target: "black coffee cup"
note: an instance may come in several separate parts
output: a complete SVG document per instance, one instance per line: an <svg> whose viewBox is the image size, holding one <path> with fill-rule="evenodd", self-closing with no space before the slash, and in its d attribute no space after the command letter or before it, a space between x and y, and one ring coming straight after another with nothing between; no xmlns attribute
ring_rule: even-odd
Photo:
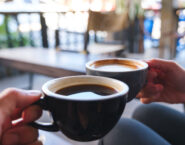
<svg viewBox="0 0 185 145"><path fill-rule="evenodd" d="M128 86L124 83L118 80L113 79L104 77L82 75L84 76L73 76L60 78L52 80L47 82L43 85L42 89L44 96L43 98L39 100L36 104L40 105L44 110L48 110L51 114L53 119L53 123L47 124L36 122L31 123L32 126L42 130L51 131L60 131L64 134L71 139L79 141L91 141L102 138L104 136L113 128L120 118L125 106L128 92ZM111 88L117 91L113 94L99 97L76 97L72 95L67 96L56 93L57 91L67 87L73 86L77 86L79 85L99 85Z"/></svg>
<svg viewBox="0 0 185 145"><path fill-rule="evenodd" d="M89 75L97 76L101 76L113 78L117 79L126 83L129 87L129 92L127 100L127 102L131 101L132 99L136 97L137 94L141 89L144 85L146 81L147 72L148 68L148 64L143 61L134 59L120 58L111 58L109 59L103 59L99 60L91 61L86 64L86 73Z"/></svg>

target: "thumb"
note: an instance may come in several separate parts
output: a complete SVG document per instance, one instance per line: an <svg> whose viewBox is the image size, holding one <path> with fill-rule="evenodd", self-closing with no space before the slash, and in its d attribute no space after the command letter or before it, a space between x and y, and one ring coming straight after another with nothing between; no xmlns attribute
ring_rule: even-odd
<svg viewBox="0 0 185 145"><path fill-rule="evenodd" d="M0 113L2 113L1 116L7 118L5 117L11 116L11 115L17 107L21 109L26 107L30 105L39 99L41 96L42 95L40 91L30 90L32 91L18 89L14 88L10 88L5 90L0 94Z"/></svg>

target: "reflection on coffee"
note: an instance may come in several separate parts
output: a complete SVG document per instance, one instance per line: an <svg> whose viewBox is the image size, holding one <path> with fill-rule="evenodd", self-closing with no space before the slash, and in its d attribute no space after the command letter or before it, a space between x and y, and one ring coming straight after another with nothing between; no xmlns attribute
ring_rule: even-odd
<svg viewBox="0 0 185 145"><path fill-rule="evenodd" d="M94 62L96 63L91 64L91 68L92 67L100 71L107 71L116 72L120 71L118 72L123 71L121 72L126 71L130 71L138 69L142 67L142 65L140 63L132 61L127 60L111 59L109 60L101 60Z"/></svg>
<svg viewBox="0 0 185 145"><path fill-rule="evenodd" d="M97 98L104 97L108 95L111 95L117 92L115 89L105 86L101 85L88 84L84 84L82 85L78 85L66 87L61 89L57 91L56 92L56 93L67 96L70 96L70 98L81 98L79 99Z"/></svg>

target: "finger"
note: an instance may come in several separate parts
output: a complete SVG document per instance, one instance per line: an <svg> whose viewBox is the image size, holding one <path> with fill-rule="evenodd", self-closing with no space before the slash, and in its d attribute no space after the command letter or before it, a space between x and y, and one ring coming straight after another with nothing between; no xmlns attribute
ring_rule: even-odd
<svg viewBox="0 0 185 145"><path fill-rule="evenodd" d="M29 126L23 125L25 126L21 126L10 129L6 131L3 135L2 140L2 144L4 145L8 145L23 144L29 144L36 141L38 137L38 130Z"/></svg>
<svg viewBox="0 0 185 145"><path fill-rule="evenodd" d="M9 121L6 120L4 124L4 130L8 129L9 128L13 125L13 126L22 125L26 123L27 123L37 120L42 114L42 110L39 106L36 105L30 106L25 109L24 110L22 113L22 109L15 109L14 113L11 116ZM9 124L10 123L12 124Z"/></svg>
<svg viewBox="0 0 185 145"><path fill-rule="evenodd" d="M160 93L161 95L161 91L162 92L164 87L160 84L150 84L152 85L148 85L140 91L136 97L136 98L140 98L138 99L143 98L150 98L154 96L156 96Z"/></svg>
<svg viewBox="0 0 185 145"><path fill-rule="evenodd" d="M145 104L148 104L154 102L159 102L162 100L160 99L161 93L159 93L154 96L147 98L149 97L145 98L140 98L140 101Z"/></svg>
<svg viewBox="0 0 185 145"><path fill-rule="evenodd" d="M14 88L11 88L7 89L0 94L0 109L3 117L11 116L15 109L18 108L22 108L26 107L36 101L41 97L41 92L39 91L28 91Z"/></svg>
<svg viewBox="0 0 185 145"><path fill-rule="evenodd" d="M158 84L148 83L148 84L144 89L145 92L148 93L153 94L163 91L164 86L162 84Z"/></svg>
<svg viewBox="0 0 185 145"><path fill-rule="evenodd" d="M33 106L31 106L25 109L22 115L22 117L25 123L26 121L26 123L31 122L37 120L42 114L42 110L39 106L35 105Z"/></svg>
<svg viewBox="0 0 185 145"><path fill-rule="evenodd" d="M154 81L157 77L158 76L157 72L150 70L149 69L147 76L147 81L150 82L154 82Z"/></svg>
<svg viewBox="0 0 185 145"><path fill-rule="evenodd" d="M21 115L22 119L18 121L12 122L13 124L13 126L17 126L26 124L27 123L32 122L38 119L42 114L42 110L39 106L35 105L31 106L30 106L27 108L22 112L22 117Z"/></svg>
<svg viewBox="0 0 185 145"><path fill-rule="evenodd" d="M175 64L175 62L174 61L159 59L154 59L147 61L147 62L150 68L157 68L164 71L170 71L173 64Z"/></svg>
<svg viewBox="0 0 185 145"><path fill-rule="evenodd" d="M159 92L163 91L163 87L164 89L163 85L159 84L149 83L142 89L141 93L144 95L146 95L150 96L151 95L152 96Z"/></svg>
<svg viewBox="0 0 185 145"><path fill-rule="evenodd" d="M26 144L29 145L43 145L41 141L36 141L30 144Z"/></svg>
<svg viewBox="0 0 185 145"><path fill-rule="evenodd" d="M142 93L140 92L136 95L136 99L137 97L138 99L142 98Z"/></svg>
<svg viewBox="0 0 185 145"><path fill-rule="evenodd" d="M22 120L19 122L15 122L17 123L13 124L14 126L23 125L23 124L31 122L37 120L42 114L42 110L39 106L35 105L31 106L30 106L23 111L22 114Z"/></svg>
<svg viewBox="0 0 185 145"><path fill-rule="evenodd" d="M19 119L17 118L21 118L22 110L22 108L16 108L11 115L11 119L14 120Z"/></svg>
<svg viewBox="0 0 185 145"><path fill-rule="evenodd" d="M152 100L154 99L146 98L141 98L140 101L141 102L144 104L148 104L154 101Z"/></svg>

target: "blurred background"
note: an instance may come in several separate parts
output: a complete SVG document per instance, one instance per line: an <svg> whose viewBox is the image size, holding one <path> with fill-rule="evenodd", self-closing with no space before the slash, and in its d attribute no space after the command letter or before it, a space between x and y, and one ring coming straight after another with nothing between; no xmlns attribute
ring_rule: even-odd
<svg viewBox="0 0 185 145"><path fill-rule="evenodd" d="M175 0L177 1L169 0L167 1L168 5L163 0L6 0L1 0L0 7L0 38L1 48L8 48L20 46L31 46L53 48L57 47L64 50L81 51L83 50L84 39L83 34L87 31L89 10L101 12L106 12L115 11L118 13L128 13L128 17L124 20L125 26L120 32L116 32L112 37L116 40L116 39L124 41L128 51L132 53L144 53L145 50L152 48L159 49L160 46L167 47L166 44L161 44L160 40L164 37L173 37L176 42L174 46L171 58L184 49L184 31L185 11L183 8L185 4L184 0ZM106 41L107 31L97 32L96 41ZM169 23L169 24L164 26L169 27L169 28L163 28L163 16L167 19L172 19L176 24ZM90 41L94 41L95 34L92 30L90 33ZM175 26L174 30L169 31L165 30ZM129 30L130 27L134 28L131 33ZM43 39L47 39L47 41L43 41ZM165 17L167 15L170 17Z"/></svg>
<svg viewBox="0 0 185 145"><path fill-rule="evenodd" d="M18 48L34 48L35 53L37 53L37 49L53 50L59 53L66 52L87 55L95 55L93 56L105 55L117 57L142 59L157 58L161 58L174 60L185 68L185 0L0 0L0 52L6 50L15 50ZM5 66L0 63L0 91L8 87L28 88L35 89L41 89L42 84L54 77L35 73L31 88L29 83L30 77L30 72L25 71L10 67ZM56 144L72 144L76 145L85 144L94 145L98 142L86 143L80 143L72 141L68 139L59 133L50 135L50 137L59 137ZM139 104L138 100L134 100L128 104L124 114L125 117L130 117L135 107ZM183 104L177 105L169 105L179 111L183 111ZM43 132L44 136L41 136L42 140L46 140L48 134ZM72 58L69 58L66 62L70 60L79 61ZM20 59L25 56L20 55ZM48 120L44 118L43 120Z"/></svg>

